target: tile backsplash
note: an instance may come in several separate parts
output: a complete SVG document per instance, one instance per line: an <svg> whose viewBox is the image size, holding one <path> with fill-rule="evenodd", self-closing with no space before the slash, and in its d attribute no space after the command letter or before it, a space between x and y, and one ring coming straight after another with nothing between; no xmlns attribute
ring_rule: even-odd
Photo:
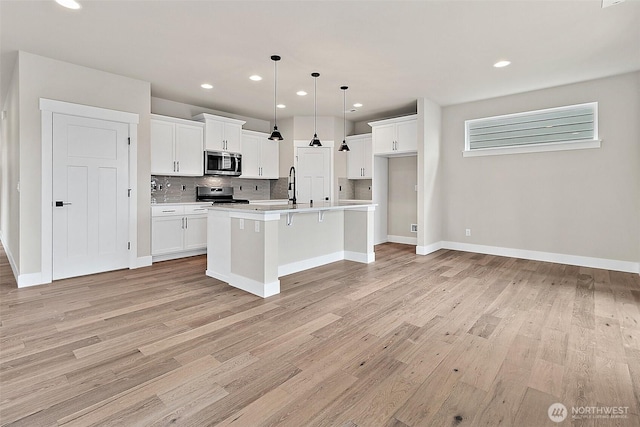
<svg viewBox="0 0 640 427"><path fill-rule="evenodd" d="M272 180L256 180L213 176L195 177L151 176L151 203L187 203L196 201L196 186L234 186L234 198L253 200L265 200L270 199Z"/></svg>
<svg viewBox="0 0 640 427"><path fill-rule="evenodd" d="M234 198L253 200L288 199L288 177L282 177L276 180L247 179L211 176L197 177L155 176L151 176L151 203L187 203L196 201L196 186L232 186L234 190ZM339 190L338 199L343 200L347 199L372 200L371 180L351 180L344 178L338 178Z"/></svg>

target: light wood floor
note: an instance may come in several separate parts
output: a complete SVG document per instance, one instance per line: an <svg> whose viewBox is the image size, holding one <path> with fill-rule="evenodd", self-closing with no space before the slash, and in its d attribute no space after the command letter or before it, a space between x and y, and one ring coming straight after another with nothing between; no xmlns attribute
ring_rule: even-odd
<svg viewBox="0 0 640 427"><path fill-rule="evenodd" d="M206 277L204 256L160 263L144 269L119 271L60 281L50 285L17 290L4 252L0 252L0 363L0 419L2 425L47 426L136 425L329 426L486 426L605 425L640 426L640 280L639 275L443 250L426 257L414 255L412 246L387 244L376 247L377 262L365 265L344 261L282 278L282 294L263 300ZM551 422L546 412L557 401L568 407L599 406L628 407L627 419Z"/></svg>

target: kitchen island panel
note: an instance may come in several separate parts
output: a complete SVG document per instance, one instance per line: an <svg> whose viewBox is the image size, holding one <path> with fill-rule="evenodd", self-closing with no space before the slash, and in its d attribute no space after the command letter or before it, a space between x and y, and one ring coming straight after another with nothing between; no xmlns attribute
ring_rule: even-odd
<svg viewBox="0 0 640 427"><path fill-rule="evenodd" d="M279 224L280 238L278 263L280 276L291 274L303 270L343 259L344 211L326 211L321 213L316 212L298 213L293 216L289 226L287 215L282 215Z"/></svg>

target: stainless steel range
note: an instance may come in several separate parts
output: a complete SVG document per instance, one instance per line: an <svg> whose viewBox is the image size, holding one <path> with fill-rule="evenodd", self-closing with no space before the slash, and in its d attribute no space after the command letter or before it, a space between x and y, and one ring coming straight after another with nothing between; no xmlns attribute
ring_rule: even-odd
<svg viewBox="0 0 640 427"><path fill-rule="evenodd" d="M214 187L196 186L196 201L209 201L213 204L222 204L237 203L248 204L250 200L238 199L233 199L233 187Z"/></svg>

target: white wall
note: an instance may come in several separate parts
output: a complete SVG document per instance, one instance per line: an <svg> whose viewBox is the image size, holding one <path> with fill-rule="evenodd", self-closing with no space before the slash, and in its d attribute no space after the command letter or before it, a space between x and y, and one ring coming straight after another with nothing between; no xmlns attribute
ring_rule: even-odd
<svg viewBox="0 0 640 427"><path fill-rule="evenodd" d="M139 114L138 137L138 194L138 256L150 256L150 196L148 190L150 171L149 131L150 107L150 84L145 82L23 52L18 53L19 70L18 77L20 112L19 135L20 157L19 165L12 165L19 169L20 189L20 221L19 242L20 275L40 272L41 264L41 142L41 114L39 108L39 98L45 98L134 113ZM10 209L16 209L12 202Z"/></svg>
<svg viewBox="0 0 640 427"><path fill-rule="evenodd" d="M19 237L20 223L20 209L18 185L20 169L19 121L19 89L18 84L19 64L16 60L7 95L2 108L6 115L1 124L2 137L0 141L0 236L13 269L19 270L20 260L20 241Z"/></svg>
<svg viewBox="0 0 640 427"><path fill-rule="evenodd" d="M269 121L262 120L215 110L155 97L151 97L151 113L191 120L193 116L203 113L207 113L246 121L242 128L255 131L271 133L272 129Z"/></svg>
<svg viewBox="0 0 640 427"><path fill-rule="evenodd" d="M442 165L444 176L444 238L450 241L632 262L640 262L640 72L454 106L444 107L442 119ZM599 102L599 133L603 143L600 149L464 158L461 153L464 147L464 120L587 102ZM472 230L471 237L465 237L465 227Z"/></svg>

